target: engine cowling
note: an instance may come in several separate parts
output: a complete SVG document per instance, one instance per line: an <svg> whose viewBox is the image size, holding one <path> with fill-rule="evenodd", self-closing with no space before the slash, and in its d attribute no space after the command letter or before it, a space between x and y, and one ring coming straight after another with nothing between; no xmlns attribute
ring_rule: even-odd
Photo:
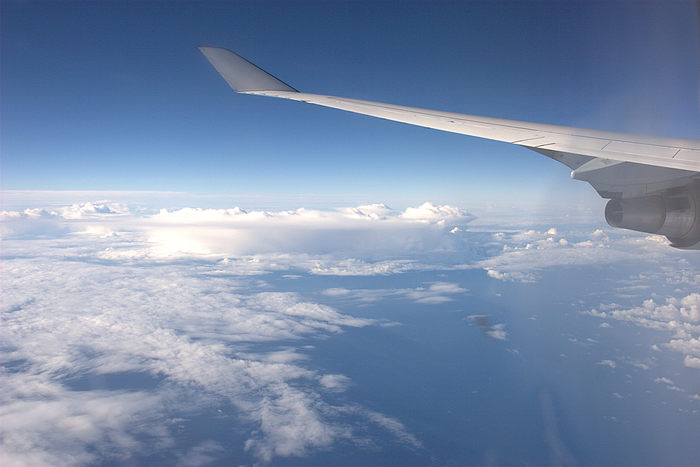
<svg viewBox="0 0 700 467"><path fill-rule="evenodd" d="M691 248L695 246L700 246L700 181L696 181L683 187L673 189L651 196L625 199L621 198L611 199L607 204L605 210L605 218L610 226L666 236L674 247L681 248Z"/></svg>

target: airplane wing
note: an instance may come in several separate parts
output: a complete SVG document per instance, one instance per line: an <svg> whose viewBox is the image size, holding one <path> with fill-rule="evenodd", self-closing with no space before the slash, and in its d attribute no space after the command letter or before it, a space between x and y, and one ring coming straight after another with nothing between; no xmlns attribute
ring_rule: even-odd
<svg viewBox="0 0 700 467"><path fill-rule="evenodd" d="M362 100L299 92L231 51L222 48L200 46L200 50L236 92L289 99L348 111L381 118L451 132L511 143L533 149L543 149L616 161L630 162L691 171L700 171L700 141L688 139L635 135L479 116L416 108Z"/></svg>
<svg viewBox="0 0 700 467"><path fill-rule="evenodd" d="M200 46L201 51L235 92L294 100L429 128L515 144L539 152L572 168L572 178L589 182L602 196L617 201L656 195L668 198L665 192L683 187L690 186L692 208L696 211L690 231L698 237L696 243L700 244L700 141L691 139L636 135L464 114L418 108L340 97L300 92L231 51L220 47ZM663 226L653 232L667 235L675 246L682 246L688 242L680 241L676 231L667 233ZM648 232L651 227L643 226L646 230L631 227L625 222L615 222L614 216L608 216L606 208L606 218L613 226ZM627 221L634 216L629 213Z"/></svg>

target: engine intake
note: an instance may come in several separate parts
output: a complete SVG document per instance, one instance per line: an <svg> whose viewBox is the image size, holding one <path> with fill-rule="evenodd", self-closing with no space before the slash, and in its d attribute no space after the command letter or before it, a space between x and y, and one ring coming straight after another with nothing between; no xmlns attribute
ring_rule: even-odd
<svg viewBox="0 0 700 467"><path fill-rule="evenodd" d="M646 197L625 199L619 198L610 200L607 204L605 210L605 218L609 225L616 227L655 234L665 235L674 247L683 248L688 248L700 243L700 180L683 187L666 191L660 194Z"/></svg>

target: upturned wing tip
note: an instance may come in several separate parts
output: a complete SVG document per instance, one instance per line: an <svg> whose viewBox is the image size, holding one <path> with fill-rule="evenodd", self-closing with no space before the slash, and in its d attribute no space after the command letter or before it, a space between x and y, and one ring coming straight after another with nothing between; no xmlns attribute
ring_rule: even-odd
<svg viewBox="0 0 700 467"><path fill-rule="evenodd" d="M198 48L235 92L270 91L280 91L297 92L295 89L268 73L231 50L216 46L198 45Z"/></svg>

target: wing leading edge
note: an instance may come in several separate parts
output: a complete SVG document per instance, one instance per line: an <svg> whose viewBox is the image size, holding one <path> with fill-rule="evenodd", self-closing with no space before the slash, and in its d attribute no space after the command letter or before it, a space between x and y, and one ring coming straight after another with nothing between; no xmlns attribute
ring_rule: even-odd
<svg viewBox="0 0 700 467"><path fill-rule="evenodd" d="M589 182L601 195L616 202L614 216L606 211L606 220L613 226L666 235L674 246L686 248L693 245L700 245L700 141L692 139L637 135L471 115L418 108L340 97L300 92L233 52L219 47L199 46L201 51L235 92L289 99L434 129L515 144L539 152L572 168L572 178ZM648 211L654 211L655 222L639 224L635 219L646 215ZM678 208L679 189L687 199L681 213ZM656 198L648 203L641 202L624 204L625 199L638 199ZM679 214L685 220L681 228L677 227ZM660 204L664 206L663 212L656 209Z"/></svg>

